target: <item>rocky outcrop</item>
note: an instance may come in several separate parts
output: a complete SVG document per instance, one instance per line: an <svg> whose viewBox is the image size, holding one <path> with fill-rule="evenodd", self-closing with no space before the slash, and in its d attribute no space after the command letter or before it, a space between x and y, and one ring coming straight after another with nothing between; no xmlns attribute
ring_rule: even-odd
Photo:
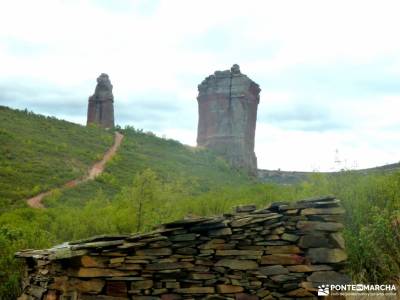
<svg viewBox="0 0 400 300"><path fill-rule="evenodd" d="M239 66L235 64L230 70L222 71L217 71L212 75L208 77L198 86L199 94L197 98L199 109L199 116L197 144L211 149L225 157L232 165L238 168L244 169L255 175L257 171L257 160L254 151L254 145L258 103L260 90L259 86L240 71Z"/></svg>
<svg viewBox="0 0 400 300"><path fill-rule="evenodd" d="M87 120L87 125L92 124L97 124L104 128L110 128L114 127L114 109L113 105L114 99L112 92L113 87L111 83L107 74L103 73L97 78L97 85L95 91L93 95L89 97L88 105Z"/></svg>
<svg viewBox="0 0 400 300"><path fill-rule="evenodd" d="M341 233L343 226L341 222L343 211L338 200L330 197L287 203L275 203L264 209L258 209L253 205L239 206L235 213L213 218L186 219L166 224L154 231L146 234L101 236L69 243L47 250L30 250L17 253L18 257L25 259L26 272L23 289L24 293L19 299L88 299L121 300L126 299L149 300L198 299L235 299L239 300L317 298L317 287L322 284L348 284L349 278L341 271L347 258Z"/></svg>

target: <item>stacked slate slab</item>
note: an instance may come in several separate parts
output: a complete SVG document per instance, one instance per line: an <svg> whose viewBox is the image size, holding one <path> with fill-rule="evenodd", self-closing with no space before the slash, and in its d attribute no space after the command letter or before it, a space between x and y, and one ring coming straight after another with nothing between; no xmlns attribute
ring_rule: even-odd
<svg viewBox="0 0 400 300"><path fill-rule="evenodd" d="M89 300L93 299L114 300L130 299L141 300L218 299L254 300L259 299L316 299L317 286L324 284L346 284L351 280L343 271L347 257L341 232L344 211L339 201L332 196L293 202L274 203L263 209L258 209L253 205L239 206L234 213L219 217L187 219L165 224L150 233L129 235L105 235L68 243L46 250L29 250L18 252L16 256L24 259L26 270L23 280L23 295L18 299L76 299Z"/></svg>

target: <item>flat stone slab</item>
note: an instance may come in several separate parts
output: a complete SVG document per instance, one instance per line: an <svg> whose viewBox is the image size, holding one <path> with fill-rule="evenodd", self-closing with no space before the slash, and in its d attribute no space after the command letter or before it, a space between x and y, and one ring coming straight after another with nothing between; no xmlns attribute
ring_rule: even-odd
<svg viewBox="0 0 400 300"><path fill-rule="evenodd" d="M172 250L169 248L154 248L150 249L143 249L137 250L135 251L136 255L141 256L149 256L147 255L154 256L165 256L170 255L172 254Z"/></svg>
<svg viewBox="0 0 400 300"><path fill-rule="evenodd" d="M222 228L214 230L209 231L209 235L214 237L225 236L232 235L232 231L231 228L227 227L228 228Z"/></svg>
<svg viewBox="0 0 400 300"><path fill-rule="evenodd" d="M167 228L180 227L186 227L203 222L213 220L210 218L195 218L191 219L184 219L168 223L161 225Z"/></svg>
<svg viewBox="0 0 400 300"><path fill-rule="evenodd" d="M86 254L89 252L85 249L78 250L74 250L67 248L63 248L61 249L57 249L52 252L48 257L49 260L57 260L70 258L74 257L78 257Z"/></svg>
<svg viewBox="0 0 400 300"><path fill-rule="evenodd" d="M294 234L287 233L283 233L281 237L281 239L287 241L292 242L296 242L299 238L299 236Z"/></svg>
<svg viewBox="0 0 400 300"><path fill-rule="evenodd" d="M251 260L246 260L226 259L221 259L214 265L217 266L226 267L235 270L253 270L258 268L258 264L255 261Z"/></svg>
<svg viewBox="0 0 400 300"><path fill-rule="evenodd" d="M317 248L312 248L307 251L306 257L310 259L312 263L338 263L346 260L347 258L347 254L341 249L318 248Z"/></svg>
<svg viewBox="0 0 400 300"><path fill-rule="evenodd" d="M301 230L304 231L324 231L335 232L343 229L343 224L334 222L329 222L309 221L299 221L296 227Z"/></svg>
<svg viewBox="0 0 400 300"><path fill-rule="evenodd" d="M131 284L131 288L134 289L147 289L152 288L154 284L153 280L147 279L148 280L136 281L132 282Z"/></svg>
<svg viewBox="0 0 400 300"><path fill-rule="evenodd" d="M198 234L193 233L189 233L187 234L173 235L169 237L169 240L173 242L187 241L191 241L195 240L198 235Z"/></svg>
<svg viewBox="0 0 400 300"><path fill-rule="evenodd" d="M301 272L301 273L305 272L324 271L328 271L332 270L332 267L328 265L294 265L290 266L285 267L291 272Z"/></svg>
<svg viewBox="0 0 400 300"><path fill-rule="evenodd" d="M82 244L92 242L103 241L122 240L126 238L130 237L130 235L98 235L89 238L72 241L67 244L71 245Z"/></svg>
<svg viewBox="0 0 400 300"><path fill-rule="evenodd" d="M299 247L298 247L295 245L285 245L281 246L267 246L265 250L265 253L268 254L294 254L302 252Z"/></svg>
<svg viewBox="0 0 400 300"><path fill-rule="evenodd" d="M338 207L334 207L332 208L307 208L302 210L301 213L303 215L331 215L344 214L345 212L346 211L342 208Z"/></svg>
<svg viewBox="0 0 400 300"><path fill-rule="evenodd" d="M274 266L260 267L259 269L260 273L261 273L268 276L273 275L277 275L288 274L289 272L288 268L281 265L272 265Z"/></svg>
<svg viewBox="0 0 400 300"><path fill-rule="evenodd" d="M84 268L84 267L79 269L77 273L71 275L78 277L87 278L108 277L121 276L129 276L130 273L125 271L115 270L117 269L103 268Z"/></svg>
<svg viewBox="0 0 400 300"><path fill-rule="evenodd" d="M293 265L300 264L304 261L304 257L300 256L296 254L270 254L272 255L267 255L262 257L261 260L261 264L263 265L267 264L272 265L276 264L281 265Z"/></svg>
<svg viewBox="0 0 400 300"><path fill-rule="evenodd" d="M193 268L194 266L192 263L188 262L162 262L158 263L150 264L146 266L146 270L153 270L151 271L158 270L167 270L182 269Z"/></svg>
<svg viewBox="0 0 400 300"><path fill-rule="evenodd" d="M247 256L245 255L254 256L261 256L263 253L263 251L251 250L217 250L216 252L216 256Z"/></svg>
<svg viewBox="0 0 400 300"><path fill-rule="evenodd" d="M301 237L298 243L299 247L304 248L333 248L332 246L333 244L328 235L320 232L310 232L310 234L307 234Z"/></svg>
<svg viewBox="0 0 400 300"><path fill-rule="evenodd" d="M215 292L215 291L214 287L192 287L188 288L182 288L176 289L173 291L177 293L188 294L210 294Z"/></svg>
<svg viewBox="0 0 400 300"><path fill-rule="evenodd" d="M225 294L230 294L239 293L244 291L244 288L240 286L230 285L224 284L220 284L219 286L218 284L216 288L218 293Z"/></svg>
<svg viewBox="0 0 400 300"><path fill-rule="evenodd" d="M85 249L92 248L103 248L112 246L116 246L124 244L124 240L111 240L107 241L100 241L94 242L84 243L73 245L71 246L71 250Z"/></svg>
<svg viewBox="0 0 400 300"><path fill-rule="evenodd" d="M347 284L351 283L351 278L347 275L338 272L332 271L317 271L319 272L314 272L314 273L307 277L307 281L314 282L312 283L316 283L327 284L325 283L334 284Z"/></svg>

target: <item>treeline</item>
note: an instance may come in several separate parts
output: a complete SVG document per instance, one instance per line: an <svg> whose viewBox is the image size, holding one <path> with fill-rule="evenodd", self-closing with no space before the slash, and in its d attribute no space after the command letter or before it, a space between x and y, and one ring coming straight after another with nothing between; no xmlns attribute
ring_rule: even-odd
<svg viewBox="0 0 400 300"><path fill-rule="evenodd" d="M273 201L294 200L320 195L333 194L340 198L347 211L346 216L346 228L344 232L349 259L347 269L355 282L374 283L386 283L399 280L400 268L400 173L388 174L361 175L345 172L338 176L314 175L306 181L295 185L250 184L233 187L217 188L201 194L193 194L191 186L186 184L184 178L168 181L161 179L152 169L145 169L134 177L130 184L112 197L107 196L100 188L94 197L88 200L80 207L66 206L60 193L56 193L46 201L50 208L43 210L35 210L27 208L20 208L0 215L0 299L15 299L19 291L19 264L12 256L15 251L25 248L44 248L60 243L99 234L116 233L128 233L151 230L156 225L190 215L194 216L217 215L229 211L238 204L254 203L262 207Z"/></svg>

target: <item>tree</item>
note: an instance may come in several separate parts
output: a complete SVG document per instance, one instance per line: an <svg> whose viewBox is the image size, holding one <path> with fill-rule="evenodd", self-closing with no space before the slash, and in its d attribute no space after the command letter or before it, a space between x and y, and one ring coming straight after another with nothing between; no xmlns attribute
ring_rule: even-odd
<svg viewBox="0 0 400 300"><path fill-rule="evenodd" d="M131 201L132 199L137 210L136 215L137 223L136 227L136 231L142 231L146 215L147 216L150 216L152 212L157 209L157 205L155 203L159 199L160 187L160 182L158 179L156 174L150 169L147 169L142 172L136 175L134 179L131 191Z"/></svg>

